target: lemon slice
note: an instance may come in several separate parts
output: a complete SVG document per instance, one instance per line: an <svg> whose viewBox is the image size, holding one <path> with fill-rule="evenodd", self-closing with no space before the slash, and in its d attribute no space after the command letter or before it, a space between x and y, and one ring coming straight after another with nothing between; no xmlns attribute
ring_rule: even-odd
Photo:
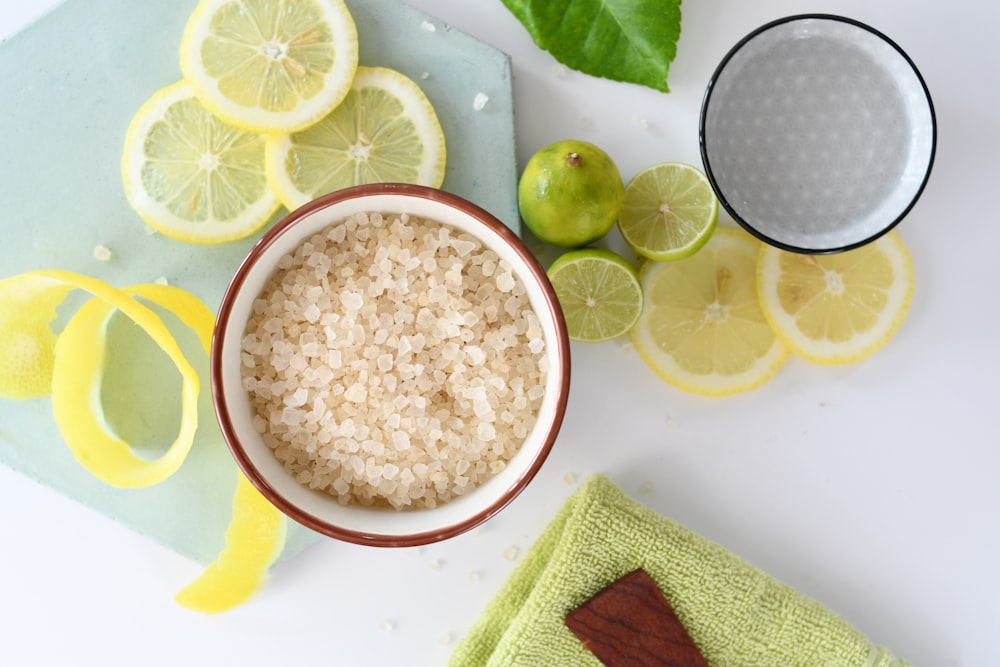
<svg viewBox="0 0 1000 667"><path fill-rule="evenodd" d="M717 223L719 204L705 173L687 164L673 162L653 165L638 173L625 187L624 198L619 217L619 228L624 239L637 253L649 259L660 261L676 260L692 255L708 241Z"/></svg>
<svg viewBox="0 0 1000 667"><path fill-rule="evenodd" d="M125 192L130 204L151 227L172 238L195 243L221 243L245 237L264 226L281 204L268 185L264 172L264 137L226 125L203 107L188 84L181 81L158 91L140 108L127 130L121 168Z"/></svg>
<svg viewBox="0 0 1000 667"><path fill-rule="evenodd" d="M730 395L757 387L772 377L788 356L788 350L774 334L759 306L754 281L760 242L741 231L719 228L698 254L675 262L646 262L638 272L645 296L644 311L631 332L634 345L647 364L666 381L686 391L711 396Z"/></svg>
<svg viewBox="0 0 1000 667"><path fill-rule="evenodd" d="M569 336L576 340L591 342L610 340L628 332L640 315L643 303L643 294L635 269L625 260L609 250L590 248L567 252L552 263L548 273L565 318Z"/></svg>
<svg viewBox="0 0 1000 667"><path fill-rule="evenodd" d="M764 246L759 257L758 286L762 310L776 333L794 353L811 362L826 365L852 363L868 357L888 343L905 319L914 292L914 270L910 255L899 235L893 231L874 242L850 251L828 255L801 255Z"/></svg>
<svg viewBox="0 0 1000 667"><path fill-rule="evenodd" d="M175 601L191 610L211 614L228 610L246 601L265 584L269 567L280 553L285 541L286 523L284 515L262 496L241 473L234 493L232 518L226 533L226 545L216 560L196 579L176 594Z"/></svg>
<svg viewBox="0 0 1000 667"><path fill-rule="evenodd" d="M189 18L181 41L180 60L184 78L192 85L207 108L233 126L256 132L290 132L308 127L324 116L340 103L349 90L358 63L358 39L355 23L343 0L202 0Z"/></svg>
<svg viewBox="0 0 1000 667"><path fill-rule="evenodd" d="M446 157L445 137L433 106L416 83L401 73L386 67L358 67L351 91L340 106L314 126L297 133L269 136L267 144L267 173L269 181L287 208L293 209L323 194L354 185L383 182L400 182L439 187L444 181Z"/></svg>

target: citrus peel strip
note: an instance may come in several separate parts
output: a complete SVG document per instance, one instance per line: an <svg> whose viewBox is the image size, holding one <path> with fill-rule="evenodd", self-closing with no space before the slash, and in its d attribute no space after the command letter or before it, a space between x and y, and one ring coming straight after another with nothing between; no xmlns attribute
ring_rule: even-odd
<svg viewBox="0 0 1000 667"><path fill-rule="evenodd" d="M208 614L223 612L244 602L265 584L269 567L280 553L284 543L286 524L283 514L264 498L244 476L240 473L233 501L233 516L226 533L226 546L215 561L195 580L176 594L175 600L186 608Z"/></svg>
<svg viewBox="0 0 1000 667"><path fill-rule="evenodd" d="M41 397L51 394L51 383L54 360L54 351L57 338L50 325L57 315L56 309L73 287L40 279L24 274L0 280L0 397L21 400Z"/></svg>
<svg viewBox="0 0 1000 667"><path fill-rule="evenodd" d="M174 313L186 325L196 331L203 345L209 344L214 317L209 309L194 296L177 288L160 285L142 285L119 289L100 283L81 281L76 284L98 297L84 304L70 320L57 340L52 385L52 405L55 421L70 451L83 466L98 478L115 487L136 488L154 485L165 480L179 469L191 448L198 424L199 377L160 318L132 296L140 296ZM108 430L100 404L99 391L104 368L105 329L108 321L116 308L147 333L175 365L182 378L180 428L175 440L159 458L150 460L137 456L129 444Z"/></svg>
<svg viewBox="0 0 1000 667"><path fill-rule="evenodd" d="M198 377L160 317L135 297L145 299L169 311L195 332L206 353L210 348L215 316L209 308L190 292L164 285L144 284L118 289L96 278L60 270L26 272L0 281L0 352L6 360L19 351L15 364L0 366L0 397L27 398L51 394L57 425L75 457L93 474L112 486L129 487L148 486L163 481L180 467L191 447L197 426ZM98 391L103 370L105 326L116 308L147 333L174 362L182 376L182 416L179 436L159 459L150 462L134 455L129 445L109 432L103 420ZM218 614L243 602L264 584L269 566L283 549L286 528L283 516L240 474L233 502L233 517L226 533L226 547L200 577L176 594L177 602L192 610ZM51 327L58 305L77 287L96 297L81 306L57 337Z"/></svg>

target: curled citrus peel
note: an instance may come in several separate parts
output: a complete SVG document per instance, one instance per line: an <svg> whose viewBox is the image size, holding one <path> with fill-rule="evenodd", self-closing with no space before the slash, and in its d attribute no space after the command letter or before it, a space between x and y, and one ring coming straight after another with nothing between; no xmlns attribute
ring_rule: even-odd
<svg viewBox="0 0 1000 667"><path fill-rule="evenodd" d="M160 285L141 285L120 290L104 283L96 284L90 280L75 283L98 297L82 305L57 339L52 380L52 405L55 421L66 443L76 459L96 477L115 487L134 488L149 486L164 481L180 467L190 450L198 424L198 399L200 385L197 373L184 356L176 341L156 314L131 295L140 296L173 312L187 325L194 329L205 344L205 324L210 343L212 313L197 298L177 288ZM130 445L108 430L100 403L100 387L104 364L106 325L116 308L146 332L170 358L182 376L182 394L180 428L176 439L159 458L150 460L137 456Z"/></svg>
<svg viewBox="0 0 1000 667"><path fill-rule="evenodd" d="M253 485L241 474L238 480L233 502L233 515L226 533L226 546L215 561L194 581L176 594L175 600L185 608L209 614L225 611L246 601L265 583L269 566L280 553L284 542L286 527L284 516L257 491Z"/></svg>
<svg viewBox="0 0 1000 667"><path fill-rule="evenodd" d="M21 400L45 396L50 394L56 337L49 324L57 317L56 308L65 298L72 287L23 274L0 280L0 397Z"/></svg>
<svg viewBox="0 0 1000 667"><path fill-rule="evenodd" d="M207 353L210 347L215 315L195 296L174 286L143 284L119 289L93 277L61 270L29 271L0 281L0 398L28 399L51 394L55 422L75 458L95 476L113 486L131 488L149 486L164 481L180 467L191 448L197 426L199 378L160 316L137 299L142 298L171 312L195 332ZM99 394L104 365L106 324L117 309L150 336L176 366L182 377L181 422L177 438L159 458L150 461L135 455L129 444L110 432L104 419ZM177 595L177 602L191 609L214 614L244 602L263 584L268 568L283 546L285 531L284 517L240 474L233 504L233 518L227 532L227 544L215 563ZM51 328L59 306L73 288L88 291L94 298L81 306L58 336Z"/></svg>

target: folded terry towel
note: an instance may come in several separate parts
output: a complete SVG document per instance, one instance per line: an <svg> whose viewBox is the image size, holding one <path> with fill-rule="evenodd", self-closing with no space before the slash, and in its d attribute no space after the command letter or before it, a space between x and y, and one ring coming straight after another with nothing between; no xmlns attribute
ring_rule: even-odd
<svg viewBox="0 0 1000 667"><path fill-rule="evenodd" d="M629 498L606 478L599 475L589 478L551 522L455 650L449 662L453 667L500 666L508 665L549 667L601 665L565 625L565 616L607 586L636 569L643 569L653 578L711 667L901 667L911 664L872 643L839 616L791 588L775 580L729 552Z"/></svg>

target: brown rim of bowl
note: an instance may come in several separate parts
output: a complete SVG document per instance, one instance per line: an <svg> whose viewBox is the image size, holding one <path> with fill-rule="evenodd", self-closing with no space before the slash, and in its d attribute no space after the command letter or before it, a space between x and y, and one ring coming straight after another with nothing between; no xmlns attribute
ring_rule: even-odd
<svg viewBox="0 0 1000 667"><path fill-rule="evenodd" d="M486 521L511 503L536 475L549 454L562 424L568 399L571 367L570 348L564 317L546 272L518 235L489 212L457 195L425 186L397 183L382 183L349 187L320 197L294 210L273 225L250 250L236 271L222 298L213 332L209 363L211 386L214 410L226 444L244 475L268 500L286 515L312 530L336 539L356 544L385 547L402 547L423 545L454 537ZM554 416L539 453L524 472L486 509L456 523L434 530L402 535L388 535L348 529L331 524L293 504L268 483L248 457L237 437L222 388L222 373L224 333L228 325L235 296L243 286L249 272L264 251L298 221L315 211L335 203L356 197L372 195L401 195L437 201L464 212L500 236L522 259L541 289L550 315L555 324L557 351L562 360L563 369Z"/></svg>

